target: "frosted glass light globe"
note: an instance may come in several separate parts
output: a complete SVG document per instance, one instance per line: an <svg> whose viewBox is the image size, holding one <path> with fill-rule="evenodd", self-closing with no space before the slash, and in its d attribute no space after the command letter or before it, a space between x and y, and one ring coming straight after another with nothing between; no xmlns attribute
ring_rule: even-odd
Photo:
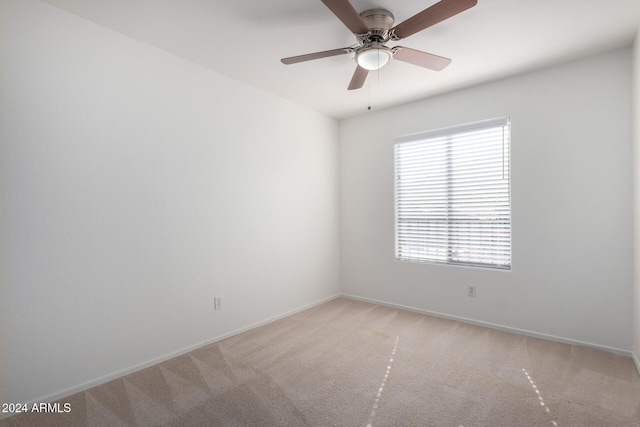
<svg viewBox="0 0 640 427"><path fill-rule="evenodd" d="M392 55L391 49L384 46L379 47L370 47L362 49L358 51L355 58L358 65L363 68L370 71L379 69L385 65L391 59Z"/></svg>

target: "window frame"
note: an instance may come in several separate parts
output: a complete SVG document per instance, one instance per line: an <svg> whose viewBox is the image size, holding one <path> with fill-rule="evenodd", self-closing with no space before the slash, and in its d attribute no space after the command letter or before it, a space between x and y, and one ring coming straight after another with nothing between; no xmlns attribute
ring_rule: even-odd
<svg viewBox="0 0 640 427"><path fill-rule="evenodd" d="M511 163L511 118L506 116L497 118L447 127L394 138L394 243L395 259L400 262L407 262L484 268L495 270L512 271L512 232ZM460 244L464 239L459 231L457 238L450 240L456 225L460 226L459 220L449 218L448 213L452 211L453 199L459 195L451 190L449 178L461 170L450 172L452 162L450 158L446 157L446 208L447 214L445 222L444 244L432 245L416 243L414 250L430 250L441 255L403 255L402 247L412 248L410 244L401 244L399 196L400 180L398 147L406 143L421 144L425 145L440 140L447 152L442 156L449 156L457 139L462 135L494 128L502 128L502 172L504 181L506 174L507 226L505 220L498 217L505 212L500 211L499 196L505 197L504 189L489 194L495 197L495 211L498 216L493 222L483 223L478 219L478 229L486 224L495 225L497 233L505 231L506 235L497 239L507 243L482 243L475 247L469 246L465 249L477 249L479 254L475 262L471 260L472 255L467 255L467 260L455 260L454 251L463 248ZM429 231L418 231L427 242ZM497 253L506 251L506 255L502 254L502 262L498 262L500 258ZM489 256L492 247L496 248L494 257ZM474 226L468 226L468 233L472 232ZM408 232L405 230L403 235L406 239ZM443 137L449 140L442 142ZM429 215L424 216L426 222ZM403 227L408 228L406 222ZM472 195L473 200L478 198ZM409 248L403 252L409 252ZM430 184L425 184L425 188Z"/></svg>

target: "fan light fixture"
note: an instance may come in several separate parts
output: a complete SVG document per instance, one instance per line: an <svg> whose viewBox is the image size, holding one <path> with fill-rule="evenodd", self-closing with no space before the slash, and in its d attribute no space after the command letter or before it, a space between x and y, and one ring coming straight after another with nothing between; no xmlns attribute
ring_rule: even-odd
<svg viewBox="0 0 640 427"><path fill-rule="evenodd" d="M357 64L347 90L353 90L362 88L370 71L378 70L393 59L439 72L451 63L451 59L418 50L396 45L390 48L385 44L397 42L467 10L475 6L479 0L440 0L415 15L394 26L394 15L386 9L374 8L358 13L349 0L321 0L356 38L356 45L284 58L280 61L286 65L346 54L354 55L353 59ZM361 4L372 3L358 0Z"/></svg>
<svg viewBox="0 0 640 427"><path fill-rule="evenodd" d="M385 46L377 46L375 47L367 47L360 50L356 53L355 59L358 65L363 68L370 71L379 69L386 65L393 55L391 49Z"/></svg>

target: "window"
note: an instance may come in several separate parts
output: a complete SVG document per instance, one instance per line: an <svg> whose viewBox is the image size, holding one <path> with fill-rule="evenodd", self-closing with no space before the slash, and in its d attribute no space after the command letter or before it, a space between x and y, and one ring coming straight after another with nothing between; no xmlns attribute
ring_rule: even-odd
<svg viewBox="0 0 640 427"><path fill-rule="evenodd" d="M403 261L429 262L503 269L511 269L510 151L510 118L501 118L418 134L394 139L395 152L396 259Z"/></svg>

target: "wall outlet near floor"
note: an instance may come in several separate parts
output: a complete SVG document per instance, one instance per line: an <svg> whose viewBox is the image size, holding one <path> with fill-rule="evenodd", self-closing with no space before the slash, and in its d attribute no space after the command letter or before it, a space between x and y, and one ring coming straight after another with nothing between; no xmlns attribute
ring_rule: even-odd
<svg viewBox="0 0 640 427"><path fill-rule="evenodd" d="M222 298L220 297L214 297L214 310L221 310L222 308Z"/></svg>
<svg viewBox="0 0 640 427"><path fill-rule="evenodd" d="M467 285L467 296L472 297L476 297L476 286L474 285Z"/></svg>

